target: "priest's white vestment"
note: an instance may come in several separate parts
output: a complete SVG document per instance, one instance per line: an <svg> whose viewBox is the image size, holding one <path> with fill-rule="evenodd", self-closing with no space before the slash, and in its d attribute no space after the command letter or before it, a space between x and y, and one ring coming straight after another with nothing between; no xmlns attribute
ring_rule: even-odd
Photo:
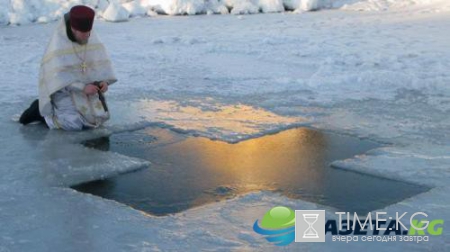
<svg viewBox="0 0 450 252"><path fill-rule="evenodd" d="M83 92L85 85L100 81L105 81L110 85L117 81L109 56L107 54L104 46L99 39L94 30L92 30L87 44L81 45L68 39L65 20L63 18L52 37L42 60L40 68L39 85L39 109L47 124L52 129L79 130L86 128L98 127L104 122L109 119L109 112L107 108L106 103L102 103L99 98L99 94L91 95L87 95Z"/></svg>

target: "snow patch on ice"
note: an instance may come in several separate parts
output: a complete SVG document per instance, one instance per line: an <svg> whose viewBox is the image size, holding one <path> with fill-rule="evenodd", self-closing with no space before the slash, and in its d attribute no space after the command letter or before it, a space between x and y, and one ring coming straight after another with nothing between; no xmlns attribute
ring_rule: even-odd
<svg viewBox="0 0 450 252"><path fill-rule="evenodd" d="M332 165L337 168L350 170L370 174L377 176L430 186L448 186L447 182L450 178L450 170L448 165L450 161L450 148L447 146L425 145L400 147L385 147L371 151L365 155L358 156L352 159L335 161Z"/></svg>
<svg viewBox="0 0 450 252"><path fill-rule="evenodd" d="M207 137L211 139L220 139L229 142L235 142L269 133L278 132L284 129L308 124L308 122L305 118L281 116L268 111L243 104L227 105L218 103L212 99L200 100L187 100L182 103L175 101L161 101L144 99L137 102L127 102L127 105L120 103L111 107L121 116L113 119L112 123L126 122L131 123L140 121L158 123L168 125L175 130L195 135L199 135Z"/></svg>

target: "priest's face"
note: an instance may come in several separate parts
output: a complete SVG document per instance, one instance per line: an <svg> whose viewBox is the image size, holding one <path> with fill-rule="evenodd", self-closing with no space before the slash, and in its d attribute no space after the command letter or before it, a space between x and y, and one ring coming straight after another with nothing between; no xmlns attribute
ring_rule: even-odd
<svg viewBox="0 0 450 252"><path fill-rule="evenodd" d="M72 31L77 42L78 43L82 45L87 44L90 36L90 31L86 32L79 31L77 30L72 28Z"/></svg>

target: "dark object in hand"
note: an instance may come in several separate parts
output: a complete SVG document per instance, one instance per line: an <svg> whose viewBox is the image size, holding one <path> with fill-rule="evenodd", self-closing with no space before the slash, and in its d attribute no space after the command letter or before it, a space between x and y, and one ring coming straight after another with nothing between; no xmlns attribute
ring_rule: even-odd
<svg viewBox="0 0 450 252"><path fill-rule="evenodd" d="M99 99L100 100L105 111L108 112L108 108L103 94L100 90L98 91ZM92 84L98 87L100 89L101 89L100 84L102 82L98 81L96 81Z"/></svg>

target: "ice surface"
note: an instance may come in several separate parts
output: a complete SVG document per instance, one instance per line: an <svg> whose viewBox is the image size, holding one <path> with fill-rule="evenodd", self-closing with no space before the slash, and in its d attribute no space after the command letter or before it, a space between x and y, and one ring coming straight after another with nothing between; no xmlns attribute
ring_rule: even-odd
<svg viewBox="0 0 450 252"><path fill-rule="evenodd" d="M57 23L0 27L0 105L2 150L0 160L0 251L187 251L207 250L264 251L278 251L251 230L252 223L274 205L284 205L297 209L311 209L324 207L266 192L249 194L233 200L191 210L177 215L161 218L152 217L115 202L81 194L65 187L72 182L100 177L140 168L149 163L119 155L93 152L72 144L82 140L152 125L180 128L182 132L233 141L236 135L247 137L266 131L278 131L298 123L311 125L317 128L390 143L389 147L334 164L338 167L434 186L429 192L388 207L388 211L425 211L435 218L450 221L448 175L448 147L450 143L450 109L449 80L450 58L448 24L450 18L445 11L446 2L430 1L430 5L396 9L385 12L356 12L332 10L295 15L290 13L243 16L192 16L131 19L124 23L110 23L97 20L95 26L110 52L120 81L111 87L107 98L114 116L105 128L81 133L49 132L38 125L23 127L9 119L27 107L37 94L38 67L48 39ZM363 249L367 251L446 251L450 245L449 231L433 239L426 243L364 243L346 244L328 242L322 245L290 244L285 250L331 251ZM217 128L207 117L222 107L235 107L231 115L245 130L235 132L224 127ZM51 3L45 7L53 11L42 13L43 19L56 20L69 7ZM244 108L251 108L244 122L237 116ZM15 20L35 20L24 15L14 16ZM150 105L144 110L134 111L142 102ZM253 111L265 113L263 117L251 118ZM0 20L6 9L1 5ZM157 104L176 104L166 108Z"/></svg>

